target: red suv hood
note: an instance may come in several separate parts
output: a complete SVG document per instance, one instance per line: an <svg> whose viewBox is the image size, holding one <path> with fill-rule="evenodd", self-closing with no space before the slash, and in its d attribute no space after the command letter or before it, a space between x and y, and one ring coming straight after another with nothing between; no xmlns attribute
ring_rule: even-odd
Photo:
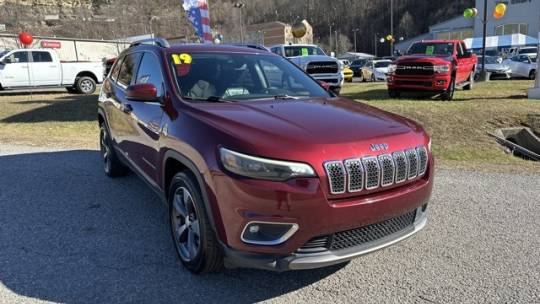
<svg viewBox="0 0 540 304"><path fill-rule="evenodd" d="M304 153L315 152L321 154L337 152L345 157L350 157L368 151L369 143L392 143L390 150L424 144L425 136L422 127L412 121L367 105L342 98L311 98L306 99L278 101L270 100L233 103L207 104L198 104L192 114L219 130L227 133L236 139L246 143L246 147L238 147L242 149L252 149L256 151L238 151L267 157L295 160L304 160Z"/></svg>

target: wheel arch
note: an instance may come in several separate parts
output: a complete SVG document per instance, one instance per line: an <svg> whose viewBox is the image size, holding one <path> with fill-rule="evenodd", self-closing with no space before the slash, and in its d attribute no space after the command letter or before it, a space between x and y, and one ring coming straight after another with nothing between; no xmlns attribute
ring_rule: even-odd
<svg viewBox="0 0 540 304"><path fill-rule="evenodd" d="M76 85L77 80L82 77L89 77L93 79L96 83L98 83L98 79L96 75L93 72L89 71L82 71L78 73L75 78L75 84L73 85Z"/></svg>
<svg viewBox="0 0 540 304"><path fill-rule="evenodd" d="M219 215L215 213L220 211L218 208L212 206L206 186L206 183L198 167L187 157L180 153L173 150L168 150L164 155L162 165L162 185L163 193L166 199L167 205L168 203L169 191L170 183L175 174L179 172L186 172L193 176L201 192L201 193L209 221L212 228L221 239L225 239L224 231L223 227L217 228L215 218L219 218ZM221 220L219 221L221 226L222 226Z"/></svg>

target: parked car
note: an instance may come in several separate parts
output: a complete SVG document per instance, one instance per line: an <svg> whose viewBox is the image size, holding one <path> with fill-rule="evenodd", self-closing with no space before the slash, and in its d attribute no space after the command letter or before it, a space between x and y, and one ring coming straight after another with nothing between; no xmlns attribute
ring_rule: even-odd
<svg viewBox="0 0 540 304"><path fill-rule="evenodd" d="M490 73L490 79L510 79L512 74L511 68L508 64L504 63L497 57L490 56L486 56L486 71ZM482 57L478 57L478 63L476 67L475 76L475 80L479 78L482 67Z"/></svg>
<svg viewBox="0 0 540 304"><path fill-rule="evenodd" d="M343 71L343 75L345 82L353 82L354 73L348 66L344 66Z"/></svg>
<svg viewBox="0 0 540 304"><path fill-rule="evenodd" d="M58 57L55 51L47 49L17 49L4 53L0 58L0 89L5 90L13 89L65 87L68 91L73 93L92 94L96 89L96 84L102 82L104 73L102 63L98 62L61 62Z"/></svg>
<svg viewBox="0 0 540 304"><path fill-rule="evenodd" d="M379 81L386 81L388 72L388 66L393 62L388 59L380 59L378 60L371 60L367 62L361 70L361 74L360 76L362 81L370 81L374 82Z"/></svg>
<svg viewBox="0 0 540 304"><path fill-rule="evenodd" d="M425 227L428 203L433 185L434 164L429 137L421 126L413 121L349 99L336 97L283 57L249 48L207 44L170 46L163 39L153 44L138 44L123 51L103 85L98 104L101 154L105 173L111 177L123 176L131 168L153 189L168 207L172 237L177 254L185 267L195 273L218 271L222 266L259 268L273 270L308 269L343 263L364 254L389 246L414 234Z"/></svg>
<svg viewBox="0 0 540 304"><path fill-rule="evenodd" d="M473 52L467 49L464 42L459 40L426 40L412 44L406 55L399 58L389 67L388 87L388 91L391 98L395 98L399 97L402 91L425 91L440 94L442 100L452 100L456 88L461 87L465 90L470 90L473 88L474 78L477 62L477 57Z"/></svg>
<svg viewBox="0 0 540 304"><path fill-rule="evenodd" d="M354 76L358 77L361 76L361 70L368 61L368 59L357 59L352 62L350 66L351 70L353 70Z"/></svg>
<svg viewBox="0 0 540 304"><path fill-rule="evenodd" d="M332 91L338 96L344 81L342 70L343 70L343 64L337 59L333 57L327 56L321 48L315 45L303 44L283 44L281 45L277 45L270 48L271 52L272 52L285 57L309 74L317 80L323 81L329 84Z"/></svg>
<svg viewBox="0 0 540 304"><path fill-rule="evenodd" d="M537 63L537 55L535 54L532 55L528 54L523 54L521 55L517 55L511 58L504 61L510 68L512 72L512 77L525 77L529 79L534 80L536 75L536 71L538 66Z"/></svg>

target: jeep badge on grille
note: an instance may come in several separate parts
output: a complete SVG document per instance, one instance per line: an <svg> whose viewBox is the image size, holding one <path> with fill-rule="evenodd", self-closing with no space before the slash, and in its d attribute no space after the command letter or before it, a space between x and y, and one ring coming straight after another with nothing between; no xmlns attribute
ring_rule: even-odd
<svg viewBox="0 0 540 304"><path fill-rule="evenodd" d="M389 146L388 144L384 143L380 144L372 144L370 145L370 149L375 152L378 151L384 151L388 150Z"/></svg>

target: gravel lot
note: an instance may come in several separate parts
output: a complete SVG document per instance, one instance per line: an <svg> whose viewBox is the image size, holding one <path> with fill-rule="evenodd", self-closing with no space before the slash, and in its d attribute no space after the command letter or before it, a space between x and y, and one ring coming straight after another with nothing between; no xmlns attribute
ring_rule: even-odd
<svg viewBox="0 0 540 304"><path fill-rule="evenodd" d="M456 171L438 171L428 227L415 237L382 251L357 259L346 266L278 274L254 270L228 270L222 274L194 276L183 270L175 254L168 230L166 209L146 186L134 176L112 180L103 176L98 151L84 150L57 151L0 144L0 303L35 303L40 302L91 303L137 302L154 303L188 302L197 303L219 302L247 303L261 301L295 303L309 302L400 303L485 303L505 302L540 303L540 167L538 175L493 174Z"/></svg>

